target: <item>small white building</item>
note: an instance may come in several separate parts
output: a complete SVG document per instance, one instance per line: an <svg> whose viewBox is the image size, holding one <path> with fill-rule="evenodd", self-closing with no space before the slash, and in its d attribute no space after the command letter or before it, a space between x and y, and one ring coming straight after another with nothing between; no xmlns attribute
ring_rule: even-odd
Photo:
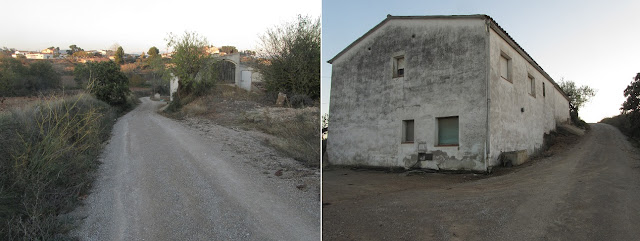
<svg viewBox="0 0 640 241"><path fill-rule="evenodd" d="M28 53L24 56L28 59L52 59L54 58L52 53Z"/></svg>
<svg viewBox="0 0 640 241"><path fill-rule="evenodd" d="M390 16L328 61L332 64L332 74L328 147L328 160L331 164L414 168L416 167L440 170L488 171L492 166L501 165L501 155L508 153L534 154L542 148L544 134L554 130L557 125L569 121L569 100L553 79L488 15L445 16Z"/></svg>

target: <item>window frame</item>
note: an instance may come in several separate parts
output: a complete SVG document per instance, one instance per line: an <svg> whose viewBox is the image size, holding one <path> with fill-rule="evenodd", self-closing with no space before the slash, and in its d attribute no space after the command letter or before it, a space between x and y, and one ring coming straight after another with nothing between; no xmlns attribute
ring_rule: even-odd
<svg viewBox="0 0 640 241"><path fill-rule="evenodd" d="M402 131L401 142L402 144L409 143L414 143L415 141L415 120L413 119L409 119L405 120L402 120ZM411 123L411 127L412 131L411 136L412 137L411 140L408 140L407 132L407 128L409 123Z"/></svg>
<svg viewBox="0 0 640 241"><path fill-rule="evenodd" d="M535 98L536 98L536 89L535 78L530 74L529 73L527 77L529 81L529 95L530 95Z"/></svg>
<svg viewBox="0 0 640 241"><path fill-rule="evenodd" d="M499 77L511 83L513 83L512 66L512 58L508 55L502 51L500 52L499 65L498 67L499 71ZM505 59L507 64L506 69L507 67L506 74L506 79L503 75L502 66L502 61L503 57Z"/></svg>
<svg viewBox="0 0 640 241"><path fill-rule="evenodd" d="M459 147L460 145L460 117L458 116L446 116L442 117L436 117L436 121L435 122L436 126L435 131L436 129L436 135L435 146L438 147ZM440 120L447 119L453 119L453 118L457 119L457 143L455 144L441 144L440 141Z"/></svg>
<svg viewBox="0 0 640 241"><path fill-rule="evenodd" d="M406 73L406 59L404 54L399 54L401 55L397 55L392 58L392 78L400 78L405 77ZM402 60L403 65L403 69L399 69L399 60ZM399 70L402 70L402 74L398 74Z"/></svg>

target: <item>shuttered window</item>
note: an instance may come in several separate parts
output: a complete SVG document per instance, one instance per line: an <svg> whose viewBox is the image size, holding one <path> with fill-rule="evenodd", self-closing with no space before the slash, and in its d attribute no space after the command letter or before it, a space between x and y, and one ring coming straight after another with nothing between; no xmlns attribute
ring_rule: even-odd
<svg viewBox="0 0 640 241"><path fill-rule="evenodd" d="M452 117L437 118L437 122L438 136L437 145L443 146L452 145L459 145L459 118L456 116Z"/></svg>

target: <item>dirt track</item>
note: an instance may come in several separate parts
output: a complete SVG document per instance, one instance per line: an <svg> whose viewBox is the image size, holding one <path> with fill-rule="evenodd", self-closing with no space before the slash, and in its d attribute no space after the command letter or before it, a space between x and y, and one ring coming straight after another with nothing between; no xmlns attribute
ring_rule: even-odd
<svg viewBox="0 0 640 241"><path fill-rule="evenodd" d="M640 230L637 226L640 221L640 155L617 129L605 124L593 124L591 132L587 133L576 145L551 157L535 161L531 164L519 167L507 174L486 176L469 174L448 175L436 174L405 176L399 174L370 171L356 171L340 169L323 172L323 240L589 240L636 240L640 235Z"/></svg>
<svg viewBox="0 0 640 241"><path fill-rule="evenodd" d="M79 228L73 233L83 240L316 240L320 239L318 192L300 187L298 182L311 178L287 174L287 170L294 169L296 162L289 158L281 157L261 146L259 141L239 131L217 126L207 129L207 133L161 116L155 112L160 104L143 97L143 103L118 121L114 128L113 135L103 154L98 178L83 207L78 208L72 215L81 219ZM282 175L276 175L253 162L268 162L279 167L288 166ZM255 155L261 155L262 159L255 160Z"/></svg>

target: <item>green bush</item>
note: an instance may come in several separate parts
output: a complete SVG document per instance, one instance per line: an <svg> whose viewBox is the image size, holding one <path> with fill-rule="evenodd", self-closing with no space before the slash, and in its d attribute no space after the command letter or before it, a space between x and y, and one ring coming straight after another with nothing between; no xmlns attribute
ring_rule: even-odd
<svg viewBox="0 0 640 241"><path fill-rule="evenodd" d="M97 158L100 152L102 142L107 140L116 115L115 110L105 103L87 95L77 96L40 102L25 108L0 115L0 240L22 239L29 240L49 240L67 231L64 224L56 218L60 214L70 211L78 200L79 196L86 194L90 186L92 174L97 166Z"/></svg>
<svg viewBox="0 0 640 241"><path fill-rule="evenodd" d="M35 61L25 62L9 57L2 55L0 58L0 96L21 96L30 95L44 90L58 88L61 86L61 79L60 74L55 71L50 61Z"/></svg>
<svg viewBox="0 0 640 241"><path fill-rule="evenodd" d="M261 61L258 61L256 67L263 77L267 91L272 92L283 92L289 95L298 94L308 96L313 99L319 99L320 95L320 61L321 31L320 18L314 20L309 17L298 16L298 20L269 30L261 37L262 42Z"/></svg>
<svg viewBox="0 0 640 241"><path fill-rule="evenodd" d="M119 65L112 61L106 61L104 62L88 62L83 65L85 66L76 66L75 78L81 81L86 80L87 84L87 90L97 98L113 106L116 106L124 109L129 108L130 103L127 101L127 97L130 93L129 86L129 81L125 74L121 72Z"/></svg>

